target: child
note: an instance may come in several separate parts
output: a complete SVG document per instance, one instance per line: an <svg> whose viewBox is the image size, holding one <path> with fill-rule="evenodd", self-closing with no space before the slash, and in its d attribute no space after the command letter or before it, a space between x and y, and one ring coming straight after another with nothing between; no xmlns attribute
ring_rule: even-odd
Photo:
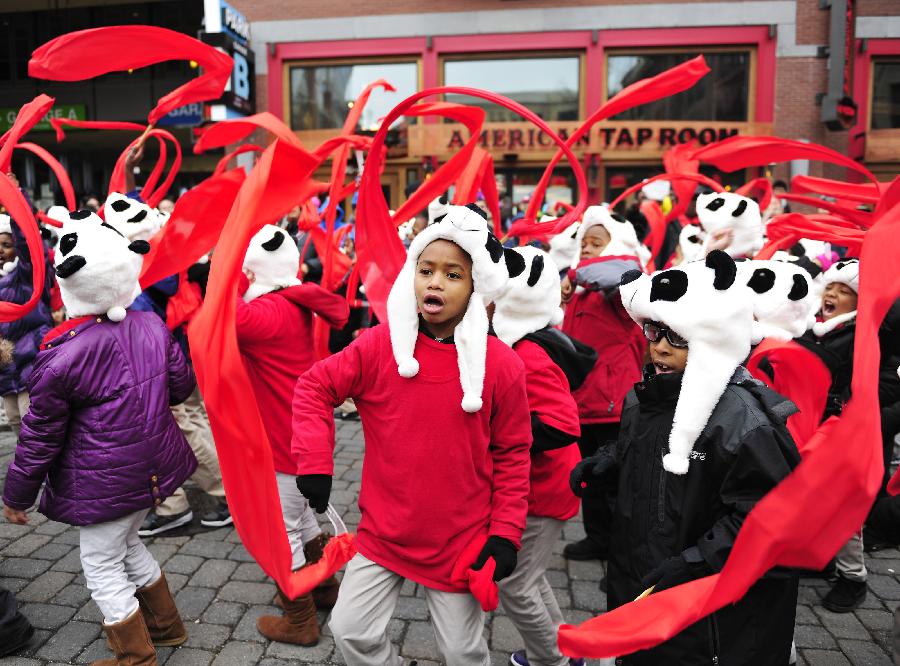
<svg viewBox="0 0 900 666"><path fill-rule="evenodd" d="M588 208L576 238L577 255L571 259L571 269L562 284L563 303L567 303L562 328L564 333L587 344L597 352L597 363L583 384L573 394L578 405L581 434L579 445L583 457L593 456L599 448L616 439L625 395L640 377L645 344L639 330L624 310L617 293L620 278L626 271L641 268L639 255L642 251L631 223L611 214L605 207L593 206ZM592 490L585 494L582 505L586 538L564 548L564 557L575 560L605 559L608 550L612 516L612 498L603 490L596 492Z"/></svg>
<svg viewBox="0 0 900 666"><path fill-rule="evenodd" d="M499 338L512 347L526 367L526 385L533 437L531 452L531 487L527 520L516 571L500 585L499 591L504 610L523 638L525 649L514 653L509 660L515 666L583 666L584 659L568 659L559 652L556 639L558 627L564 620L553 592L545 576L547 563L567 521L578 513L579 501L567 485L569 471L581 460L576 440L580 433L578 409L569 389L580 386L596 361L596 352L550 326L561 322L562 313L559 307L559 271L547 252L526 245L513 250L524 259L496 301L492 324Z"/></svg>
<svg viewBox="0 0 900 666"><path fill-rule="evenodd" d="M21 436L6 481L3 498L7 518L21 525L28 521L25 513L46 481L39 508L50 519L80 527L80 555L85 581L100 611L115 659L95 661L92 665L157 664L153 644L173 646L185 642L187 635L159 565L141 542L137 532L149 509L158 504L192 474L197 463L168 407L187 398L196 383L181 350L159 318L148 313L124 311L139 291L140 255L150 250L147 241L130 242L88 210L74 212L63 227L55 267L65 307L72 318L46 335L29 384L32 397L31 410L23 420Z"/></svg>
<svg viewBox="0 0 900 666"><path fill-rule="evenodd" d="M783 423L793 405L751 377L739 364L750 350L752 303L744 283L736 280L735 262L722 251L713 251L705 260L644 276L637 273L624 275L620 294L629 314L641 325L648 341L651 363L627 400L615 453L604 451L598 458L580 463L571 480L576 490L583 481L603 486L607 470L617 465L619 486L609 564L609 609L631 602L651 586L657 592L722 570L743 521L752 508L799 463L799 454ZM797 578L782 572L771 572L751 587L743 599L703 619L657 647L620 658L623 665L716 663L752 666L788 664L796 610Z"/></svg>
<svg viewBox="0 0 900 666"><path fill-rule="evenodd" d="M299 467L298 486L318 513L325 510L330 495L334 438L333 407L352 396L360 412L366 443L359 507L362 514L356 537L359 553L347 567L329 626L348 666L394 666L402 663L386 632L405 578L423 586L440 652L448 666L489 665L491 660L483 633L484 613L464 581L453 578L454 566L472 563L461 555L479 553L471 567L479 571L490 557L496 562L494 581L507 577L514 571L527 511L530 427L522 361L498 339L489 336L485 302L502 289L508 277L503 247L488 231L486 219L476 206L454 207L416 237L388 299L388 323L369 329L343 351L319 363L299 379L294 396L292 448Z"/></svg>
<svg viewBox="0 0 900 666"><path fill-rule="evenodd" d="M27 387L41 340L53 325L49 301L49 291L52 279L48 273L45 283L46 292L33 309L23 317L14 321L0 323L0 339L8 341L14 346L13 362L0 368L0 392L3 396L4 409L13 432L18 435L22 416L29 410L29 395ZM14 221L7 214L0 214L0 301L22 304L26 303L32 295L33 263L25 238ZM45 261L43 255L36 260Z"/></svg>
<svg viewBox="0 0 900 666"><path fill-rule="evenodd" d="M284 520L292 550L294 570L319 560L327 539L308 503L296 486L297 462L291 454L291 402L297 379L312 366L315 360L313 350L312 314L319 314L333 327L343 326L349 314L348 305L342 297L328 292L316 284L303 284L297 279L300 269L300 252L287 233L273 225L265 225L251 240L244 262L245 275L237 302L236 327L238 342L271 445ZM309 646L317 644L319 637L316 609L332 608L337 598L339 582L332 576L311 593L291 601L279 589L279 598L284 609L284 617L261 616L257 621L259 632L271 640Z"/></svg>

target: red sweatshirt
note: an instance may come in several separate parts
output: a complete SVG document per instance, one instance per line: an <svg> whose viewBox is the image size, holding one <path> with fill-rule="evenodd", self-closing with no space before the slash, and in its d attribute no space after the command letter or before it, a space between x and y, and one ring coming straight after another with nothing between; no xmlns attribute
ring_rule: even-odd
<svg viewBox="0 0 900 666"><path fill-rule="evenodd" d="M239 297L236 312L236 326L239 348L252 385L271 446L276 471L289 474L297 474L297 463L291 453L291 402L298 377L308 370L315 361L313 345L312 313L320 315L333 327L343 327L349 316L349 309L344 297L329 292L310 282L262 295L247 304Z"/></svg>
<svg viewBox="0 0 900 666"><path fill-rule="evenodd" d="M581 459L580 451L575 440L580 434L577 406L570 392L568 380L562 371L541 346L530 340L521 340L512 347L526 366L526 387L530 412L543 423L556 429L572 435L572 443L562 448L531 453L531 485L528 514L562 520L568 520L578 513L580 499L572 493L568 481L570 472Z"/></svg>
<svg viewBox="0 0 900 666"><path fill-rule="evenodd" d="M401 378L393 357L388 326L383 324L368 330L343 351L318 363L297 382L294 398L292 449L298 461L301 474L333 474L334 407L352 396L361 416L365 448L359 506L362 515L357 532L359 553L388 569L427 587L450 592L468 592L467 587L450 582L453 565L470 541L485 533L506 538L519 546L526 519L531 431L522 362L513 351L493 336L488 338L482 410L471 414L463 411L456 347L418 334L415 356L421 367L415 378Z"/></svg>

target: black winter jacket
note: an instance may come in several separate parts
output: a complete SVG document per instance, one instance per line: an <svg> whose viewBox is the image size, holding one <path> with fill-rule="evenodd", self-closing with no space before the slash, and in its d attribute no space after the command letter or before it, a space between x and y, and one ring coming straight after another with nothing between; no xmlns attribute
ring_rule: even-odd
<svg viewBox="0 0 900 666"><path fill-rule="evenodd" d="M645 377L626 398L620 437L616 446L619 481L609 564L608 590L611 609L633 600L644 591L640 580L666 559L681 554L698 569L712 574L722 569L745 517L757 502L791 472L801 458L783 423L796 408L786 399L750 377L745 369L739 366L695 445L686 476L668 473L662 467L682 379L681 373ZM787 664L793 632L798 578L789 572L773 571L753 586L742 600L695 624L656 648L623 657L620 663L632 665L687 664L721 664L729 666L783 666Z"/></svg>

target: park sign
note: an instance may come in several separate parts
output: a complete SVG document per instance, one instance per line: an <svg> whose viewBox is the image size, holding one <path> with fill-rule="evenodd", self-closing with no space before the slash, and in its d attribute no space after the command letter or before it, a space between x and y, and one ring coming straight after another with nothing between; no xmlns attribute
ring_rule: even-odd
<svg viewBox="0 0 900 666"><path fill-rule="evenodd" d="M53 129L50 123L50 119L82 120L86 120L86 109L84 104L72 104L70 105L56 105L33 127L33 131L52 131ZM17 107L0 107L0 132L5 132L11 128L15 122L20 109Z"/></svg>

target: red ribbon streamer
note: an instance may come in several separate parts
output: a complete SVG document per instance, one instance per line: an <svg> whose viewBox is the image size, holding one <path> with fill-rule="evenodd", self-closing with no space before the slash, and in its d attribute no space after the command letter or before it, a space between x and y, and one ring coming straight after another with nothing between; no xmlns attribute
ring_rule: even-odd
<svg viewBox="0 0 900 666"><path fill-rule="evenodd" d="M251 152L262 152L264 148L255 144L245 144L240 146L236 149L228 153L221 159L219 161L213 173L213 176L219 175L225 171L230 161L239 155Z"/></svg>
<svg viewBox="0 0 900 666"><path fill-rule="evenodd" d="M148 116L148 123L154 124L169 112L188 104L217 99L222 95L233 70L233 60L223 52L182 33L159 27L143 25L130 25L96 28L68 33L49 41L34 51L28 67L29 77L61 81L76 81L94 78L111 72L132 70L171 60L187 60L197 62L204 70L203 74L163 96Z"/></svg>
<svg viewBox="0 0 900 666"><path fill-rule="evenodd" d="M830 196L840 199L848 199L868 203L877 203L881 196L881 187L877 184L866 183L862 184L849 183L827 179L800 175L796 175L791 181L791 191L797 193L811 193Z"/></svg>
<svg viewBox="0 0 900 666"><path fill-rule="evenodd" d="M39 145L28 142L20 142L15 149L23 149L33 153L50 167L57 179L64 197L66 204L66 208L71 212L76 209L77 203L75 196L74 189L68 174L60 162L51 154L45 149Z"/></svg>
<svg viewBox="0 0 900 666"><path fill-rule="evenodd" d="M47 113L53 105L55 99L41 93L31 101L22 106L12 127L0 139L1 146L0 151L0 171L4 174L10 171L11 160L13 151L22 137L36 125Z"/></svg>
<svg viewBox="0 0 900 666"><path fill-rule="evenodd" d="M32 293L27 303L21 304L0 301L0 322L12 322L25 316L36 306L43 294L45 277L45 261L44 248L38 227L30 206L20 191L4 173L0 175L0 201L25 237L32 264ZM20 122L27 125L28 119L20 113L13 128ZM17 133L13 135L21 136L24 132ZM8 145L14 145L11 141Z"/></svg>
<svg viewBox="0 0 900 666"><path fill-rule="evenodd" d="M786 250L803 238L826 241L841 246L847 247L852 254L858 254L866 234L852 223L845 220L823 216L809 216L797 213L789 213L774 217L768 224L766 230L768 241L754 258L762 260L771 258L778 250Z"/></svg>
<svg viewBox="0 0 900 666"><path fill-rule="evenodd" d="M302 148L302 144L293 131L282 121L269 112L262 112L245 118L221 121L207 128L201 135L194 146L194 153L199 154L208 150L222 147L238 143L246 138L258 129L263 129L273 134L275 138L294 146Z"/></svg>
<svg viewBox="0 0 900 666"><path fill-rule="evenodd" d="M839 418L833 418L818 428L809 442L807 456L787 478L757 504L745 520L722 572L632 602L576 627L564 624L559 631L559 646L565 655L599 658L623 655L659 644L705 616L740 599L754 582L775 565L797 568L821 569L845 541L860 528L881 482L883 469L878 401L878 376L880 357L878 329L888 309L900 295L900 257L895 250L900 240L900 206L895 206L866 233L860 264L861 274L851 397Z"/></svg>
<svg viewBox="0 0 900 666"><path fill-rule="evenodd" d="M676 145L665 152L663 156L664 169L667 174L699 173L699 160L693 159L692 154L695 149L695 140L686 143ZM677 199L672 209L666 216L666 222L678 218L685 213L692 200L696 185L685 179L672 179L672 187Z"/></svg>
<svg viewBox="0 0 900 666"><path fill-rule="evenodd" d="M769 179L764 177L751 180L736 190L736 194L755 199L759 206L761 212L766 210L770 203L773 193L772 184Z"/></svg>

